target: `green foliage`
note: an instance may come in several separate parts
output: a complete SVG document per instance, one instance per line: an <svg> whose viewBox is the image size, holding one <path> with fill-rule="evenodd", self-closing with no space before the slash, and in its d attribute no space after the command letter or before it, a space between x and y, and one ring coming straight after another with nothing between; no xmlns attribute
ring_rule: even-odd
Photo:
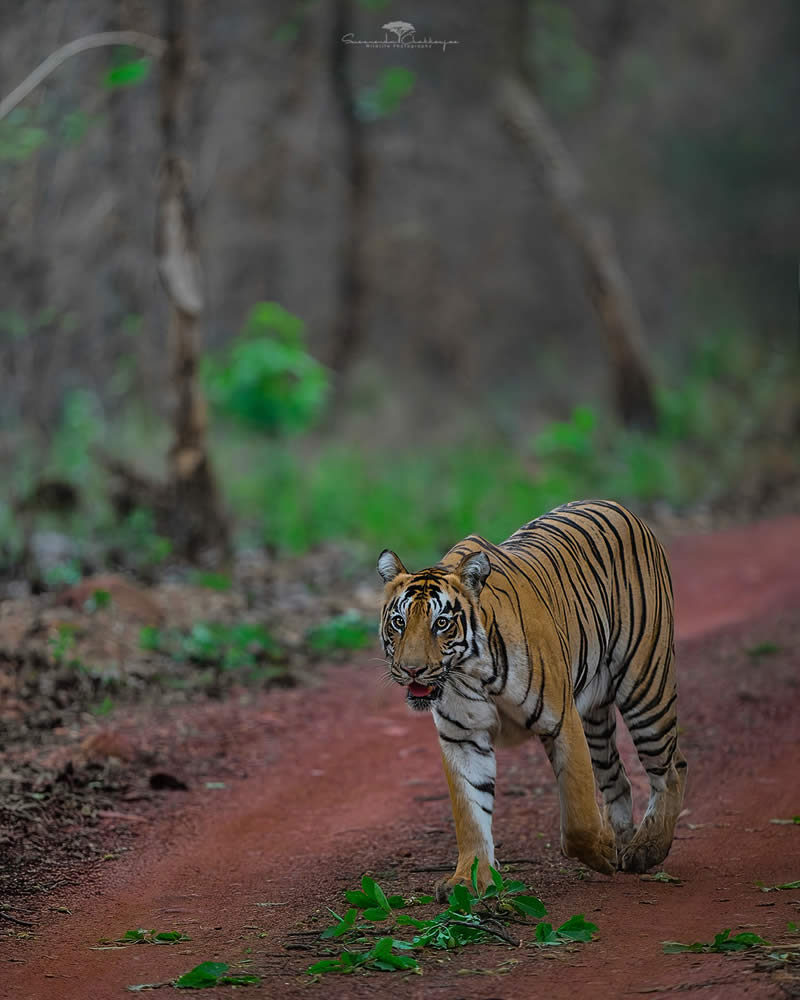
<svg viewBox="0 0 800 1000"><path fill-rule="evenodd" d="M140 567L157 566L166 561L172 553L172 543L169 538L157 533L155 529L155 522L152 512L146 509L140 508L131 512L125 520L119 532L120 542L135 558Z"/></svg>
<svg viewBox="0 0 800 1000"><path fill-rule="evenodd" d="M208 623L196 623L189 630L161 629L154 626L145 626L140 631L140 645L142 649L163 654L178 662L188 661L216 667L225 671L248 670L255 679L261 680L281 675L285 672L284 667L271 662L281 657L281 648L266 629L262 625L245 623L232 625Z"/></svg>
<svg viewBox="0 0 800 1000"><path fill-rule="evenodd" d="M66 664L71 667L80 667L80 660L70 656L75 646L75 635L77 630L75 626L67 624L60 624L57 629L57 635L48 640L52 659L58 665Z"/></svg>
<svg viewBox="0 0 800 1000"><path fill-rule="evenodd" d="M49 470L53 473L75 481L83 481L89 474L91 446L99 439L102 425L99 402L94 394L82 389L74 389L67 393L64 400L61 421L53 437L50 452Z"/></svg>
<svg viewBox="0 0 800 1000"><path fill-rule="evenodd" d="M786 890L796 890L800 889L800 880L796 880L770 886L768 886L758 883L759 887L762 892L766 892Z"/></svg>
<svg viewBox="0 0 800 1000"><path fill-rule="evenodd" d="M225 592L230 590L232 586L232 581L229 575L220 572L202 571L194 571L191 576L191 582L196 586L202 587L216 591Z"/></svg>
<svg viewBox="0 0 800 1000"><path fill-rule="evenodd" d="M395 948L407 947L405 942L397 941L390 937L385 937L379 939L368 952L343 951L338 958L320 960L309 967L308 972L313 975L336 972L349 973L359 968L387 971L405 971L418 968L419 964L416 959L406 955L395 955Z"/></svg>
<svg viewBox="0 0 800 1000"><path fill-rule="evenodd" d="M74 145L82 141L86 134L91 124L91 120L85 112L78 110L79 111L70 112L65 115L61 124L61 136L67 144Z"/></svg>
<svg viewBox="0 0 800 1000"><path fill-rule="evenodd" d="M534 23L532 54L538 88L546 102L557 110L565 112L575 111L585 106L591 98L596 80L596 72L592 56L579 42L577 36L577 21L571 10L555 0L540 0L533 5Z"/></svg>
<svg viewBox="0 0 800 1000"><path fill-rule="evenodd" d="M32 113L26 108L18 107L11 111L6 118L0 121L0 163L7 162L21 162L27 159L47 141L47 133L45 129L32 123Z"/></svg>
<svg viewBox="0 0 800 1000"><path fill-rule="evenodd" d="M411 964L397 960L407 957L394 955L393 951L421 950L425 948L448 950L497 939L510 943L518 944L503 925L510 921L520 925L545 916L547 911L542 901L530 893L522 881L504 878L495 868L490 868L492 882L481 892L478 888L478 861L476 857L471 870L472 890L460 884L453 888L446 908L429 918L418 918L401 911L413 906L433 902L432 897L406 898L401 895L387 895L371 877L364 875L360 889L346 891L345 897L350 906L343 916L330 909L336 923L322 932L322 940L338 939L348 944L339 955L313 964L308 971L314 975L329 972L349 972L359 968L403 969L416 968L418 963ZM548 924L539 924L534 943L545 946L591 941L597 927L576 914L555 930ZM393 955L382 965L375 964L375 952L356 951L355 945L365 941L376 923L387 924L388 935L381 938L383 952ZM410 928L414 933L410 941L393 936L397 928Z"/></svg>
<svg viewBox="0 0 800 1000"><path fill-rule="evenodd" d="M140 943L161 945L189 941L191 937L181 932L173 931L158 932L142 928L127 930L121 938L117 939L117 943Z"/></svg>
<svg viewBox="0 0 800 1000"><path fill-rule="evenodd" d="M588 406L580 406L575 408L569 421L555 421L550 424L535 437L533 444L534 451L541 459L556 458L563 460L575 459L581 461L592 457L596 449L595 432L598 421L597 414Z"/></svg>
<svg viewBox="0 0 800 1000"><path fill-rule="evenodd" d="M92 714L98 717L103 717L108 715L114 710L114 703L112 698L107 694L102 701L92 706L90 710Z"/></svg>
<svg viewBox="0 0 800 1000"><path fill-rule="evenodd" d="M25 338L29 331L29 326L24 316L15 310L0 310L0 333L13 340L21 340ZM0 159L3 157L0 151Z"/></svg>
<svg viewBox="0 0 800 1000"><path fill-rule="evenodd" d="M106 609L110 607L111 603L111 594L107 590L97 589L92 592L90 597L84 602L84 612L92 614L101 609Z"/></svg>
<svg viewBox="0 0 800 1000"><path fill-rule="evenodd" d="M570 918L554 930L550 923L543 922L536 926L535 942L538 947L557 946L573 942L590 942L597 930L597 926L586 920L581 913Z"/></svg>
<svg viewBox="0 0 800 1000"><path fill-rule="evenodd" d="M70 111L63 114L46 102L35 108L17 107L0 121L0 165L6 164L11 165L22 164L47 143L55 140L68 145L75 145L83 140L91 126L100 120L97 116L91 117L81 110Z"/></svg>
<svg viewBox="0 0 800 1000"><path fill-rule="evenodd" d="M218 962L203 962L176 979L173 984L177 989L203 989L226 985L237 986L256 985L260 984L260 977L250 974L229 975L229 964Z"/></svg>
<svg viewBox="0 0 800 1000"><path fill-rule="evenodd" d="M663 951L668 954L688 952L695 953L722 953L742 951L760 945L769 944L764 939L754 933L744 932L730 937L730 929L726 929L715 935L713 942L694 942L690 944L685 944L680 942L668 941L663 942Z"/></svg>
<svg viewBox="0 0 800 1000"><path fill-rule="evenodd" d="M307 634L307 642L310 649L317 653L324 655L365 648L373 640L376 630L376 623L362 618L357 612L348 611L313 628Z"/></svg>
<svg viewBox="0 0 800 1000"><path fill-rule="evenodd" d="M390 67L383 70L375 84L362 89L358 94L356 100L356 110L359 118L365 121L375 121L386 117L394 112L413 91L416 83L416 73L404 67Z"/></svg>
<svg viewBox="0 0 800 1000"><path fill-rule="evenodd" d="M772 641L766 641L757 644L747 649L747 654L756 661L766 656L772 655L780 652L780 647Z"/></svg>
<svg viewBox="0 0 800 1000"><path fill-rule="evenodd" d="M320 417L328 395L329 381L327 372L304 348L304 322L274 302L260 302L251 309L242 331L219 357L205 359L203 371L210 398L220 412L254 428L276 436L308 429Z"/></svg>
<svg viewBox="0 0 800 1000"><path fill-rule="evenodd" d="M115 51L114 64L103 76L103 84L106 89L112 90L136 85L145 81L149 76L151 65L150 57L137 55L134 50L126 46Z"/></svg>
<svg viewBox="0 0 800 1000"><path fill-rule="evenodd" d="M81 567L78 559L71 559L66 562L47 567L44 572L44 580L48 587L53 588L58 588L64 586L71 586L79 582L82 577Z"/></svg>

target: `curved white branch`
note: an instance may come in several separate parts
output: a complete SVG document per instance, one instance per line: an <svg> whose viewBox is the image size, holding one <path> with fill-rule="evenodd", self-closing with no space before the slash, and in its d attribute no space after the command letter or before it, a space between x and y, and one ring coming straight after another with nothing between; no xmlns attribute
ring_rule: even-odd
<svg viewBox="0 0 800 1000"><path fill-rule="evenodd" d="M133 30L126 30L97 33L81 37L66 44L52 53L17 86L13 91L0 101L0 121L7 115L51 73L72 56L91 49L114 45L125 45L141 49L158 59L163 53L166 44L159 38Z"/></svg>

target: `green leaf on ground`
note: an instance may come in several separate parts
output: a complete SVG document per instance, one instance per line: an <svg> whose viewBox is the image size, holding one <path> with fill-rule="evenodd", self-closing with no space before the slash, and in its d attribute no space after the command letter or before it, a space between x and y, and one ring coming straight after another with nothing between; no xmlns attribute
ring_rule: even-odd
<svg viewBox="0 0 800 1000"><path fill-rule="evenodd" d="M688 944L680 942L670 941L662 942L663 951L667 954L686 953L721 953L742 951L758 945L768 945L767 941L756 934L744 932L731 936L730 929L726 929L715 935L713 942L702 942L698 941Z"/></svg>
<svg viewBox="0 0 800 1000"><path fill-rule="evenodd" d="M774 886L766 886L761 883L757 883L762 892L767 892L783 890L795 890L800 889L800 880L773 885Z"/></svg>
<svg viewBox="0 0 800 1000"><path fill-rule="evenodd" d="M228 975L229 966L225 963L217 962L203 962L176 979L173 985L180 989L205 989L220 985L243 986L260 984L260 978L252 974L240 974Z"/></svg>
<svg viewBox="0 0 800 1000"><path fill-rule="evenodd" d="M550 923L544 922L537 925L535 935L535 943L540 946L559 946L572 941L583 942L589 942L597 931L597 926L586 920L581 913L570 918L554 930Z"/></svg>
<svg viewBox="0 0 800 1000"><path fill-rule="evenodd" d="M226 963L214 962L202 962L191 970L177 978L174 984L176 988L201 989L216 986L220 978L230 969Z"/></svg>
<svg viewBox="0 0 800 1000"><path fill-rule="evenodd" d="M545 916L547 912L545 907L541 900L533 896L519 895L509 900L514 909L523 914L539 918Z"/></svg>
<svg viewBox="0 0 800 1000"><path fill-rule="evenodd" d="M772 655L780 652L780 647L772 641L765 641L757 644L747 649L747 654L754 659L759 659L765 656Z"/></svg>

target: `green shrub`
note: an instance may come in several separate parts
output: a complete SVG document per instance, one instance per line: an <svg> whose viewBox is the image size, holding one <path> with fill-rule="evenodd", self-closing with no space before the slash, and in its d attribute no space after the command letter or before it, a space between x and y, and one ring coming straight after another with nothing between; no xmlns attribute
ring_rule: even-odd
<svg viewBox="0 0 800 1000"><path fill-rule="evenodd" d="M277 436L307 429L319 418L327 399L329 384L328 372L304 349L304 322L276 303L263 301L252 308L241 332L221 356L206 359L203 370L210 399L220 412L254 428Z"/></svg>

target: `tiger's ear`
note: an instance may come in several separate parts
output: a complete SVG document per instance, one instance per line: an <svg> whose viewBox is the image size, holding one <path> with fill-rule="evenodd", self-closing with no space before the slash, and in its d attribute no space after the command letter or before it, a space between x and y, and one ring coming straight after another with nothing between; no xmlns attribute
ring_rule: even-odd
<svg viewBox="0 0 800 1000"><path fill-rule="evenodd" d="M491 570L489 559L483 551L467 554L461 561L456 569L456 574L460 579L463 587L475 597L479 597L485 582Z"/></svg>
<svg viewBox="0 0 800 1000"><path fill-rule="evenodd" d="M378 558L377 569L379 574L385 583L388 583L395 579L398 575L407 573L406 569L395 553L392 550L384 549Z"/></svg>

